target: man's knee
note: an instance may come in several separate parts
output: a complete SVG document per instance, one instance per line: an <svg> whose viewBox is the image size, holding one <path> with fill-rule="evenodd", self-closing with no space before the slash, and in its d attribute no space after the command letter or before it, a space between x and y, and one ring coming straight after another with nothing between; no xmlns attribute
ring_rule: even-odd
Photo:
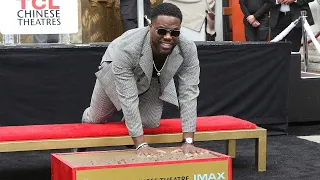
<svg viewBox="0 0 320 180"><path fill-rule="evenodd" d="M160 120L162 116L162 109L161 111L157 110L155 111L148 111L148 113L144 114L141 115L141 119L143 127L146 128L155 128L159 127L160 123ZM158 108L161 109L163 108Z"/></svg>
<svg viewBox="0 0 320 180"><path fill-rule="evenodd" d="M92 114L90 111L90 107L88 107L83 113L82 119L82 123L95 124L102 124L106 122L108 118L110 118L113 114L114 111L110 112L110 113L103 116L100 115L100 116L96 114Z"/></svg>
<svg viewBox="0 0 320 180"><path fill-rule="evenodd" d="M95 124L97 123L91 118L90 118L89 114L90 108L89 106L88 109L87 107L83 113L82 119L82 123Z"/></svg>
<svg viewBox="0 0 320 180"><path fill-rule="evenodd" d="M159 127L160 123L160 120L158 120L160 119L156 120L142 121L144 122L143 125L144 128L155 128Z"/></svg>

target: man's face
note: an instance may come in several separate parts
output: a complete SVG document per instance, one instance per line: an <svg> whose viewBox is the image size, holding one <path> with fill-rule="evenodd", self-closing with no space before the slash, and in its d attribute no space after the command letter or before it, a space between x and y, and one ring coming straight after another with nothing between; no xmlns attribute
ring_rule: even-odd
<svg viewBox="0 0 320 180"><path fill-rule="evenodd" d="M181 25L180 19L175 17L161 15L157 17L157 19L149 26L150 28L150 33L151 45L153 52L156 55L167 55L171 53L177 43L179 36Z"/></svg>

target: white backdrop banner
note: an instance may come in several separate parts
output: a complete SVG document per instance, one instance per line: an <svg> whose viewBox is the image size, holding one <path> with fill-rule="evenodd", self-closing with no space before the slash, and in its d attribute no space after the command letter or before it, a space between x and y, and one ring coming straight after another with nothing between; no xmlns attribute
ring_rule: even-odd
<svg viewBox="0 0 320 180"><path fill-rule="evenodd" d="M3 34L69 34L78 32L78 0L0 0L0 32Z"/></svg>

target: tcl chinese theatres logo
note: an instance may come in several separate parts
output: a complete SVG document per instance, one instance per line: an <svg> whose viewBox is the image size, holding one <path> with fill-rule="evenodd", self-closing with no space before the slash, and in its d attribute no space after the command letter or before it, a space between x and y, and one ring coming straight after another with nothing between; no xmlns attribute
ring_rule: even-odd
<svg viewBox="0 0 320 180"><path fill-rule="evenodd" d="M45 8L48 7L48 9L60 9L60 6L58 5L54 5L53 2L55 0L31 0L31 2L32 7L37 10L40 10ZM21 9L26 9L27 1L30 1L30 0L21 0Z"/></svg>
<svg viewBox="0 0 320 180"><path fill-rule="evenodd" d="M61 21L60 6L54 3L55 0L19 0L21 3L21 7L18 8L21 10L18 10L17 15L17 19L20 26L57 26L61 25Z"/></svg>

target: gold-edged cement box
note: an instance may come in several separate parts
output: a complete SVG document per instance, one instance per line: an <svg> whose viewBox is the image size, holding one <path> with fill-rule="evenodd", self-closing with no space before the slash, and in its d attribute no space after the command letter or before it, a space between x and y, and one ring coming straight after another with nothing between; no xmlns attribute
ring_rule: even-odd
<svg viewBox="0 0 320 180"><path fill-rule="evenodd" d="M131 149L125 150L97 151L87 152L65 153L56 153L51 155L51 166L52 180L232 180L232 158L226 155L211 151L202 154L194 155L185 155L181 152L172 152L179 148L177 147L166 147L158 149L165 151L164 155L153 157L138 157L135 150Z"/></svg>

